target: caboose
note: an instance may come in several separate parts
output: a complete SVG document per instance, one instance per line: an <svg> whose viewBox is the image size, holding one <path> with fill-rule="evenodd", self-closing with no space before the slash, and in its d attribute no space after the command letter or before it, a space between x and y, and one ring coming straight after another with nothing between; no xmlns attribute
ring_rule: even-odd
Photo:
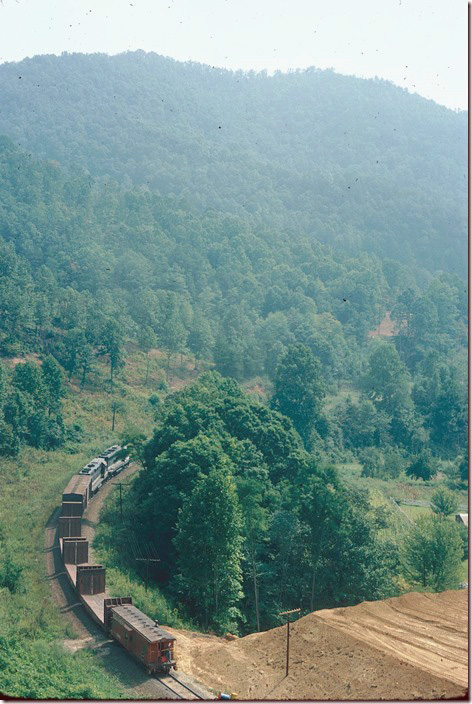
<svg viewBox="0 0 472 704"><path fill-rule="evenodd" d="M139 661L143 664L150 675L158 672L169 672L172 668L177 669L174 651L175 637L168 632L130 603L125 603L117 606L111 604L106 619L108 630L113 637Z"/></svg>

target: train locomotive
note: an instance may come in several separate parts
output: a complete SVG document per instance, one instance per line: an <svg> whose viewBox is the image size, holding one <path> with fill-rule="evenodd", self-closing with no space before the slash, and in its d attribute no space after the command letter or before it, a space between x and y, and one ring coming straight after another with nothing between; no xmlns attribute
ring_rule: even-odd
<svg viewBox="0 0 472 704"><path fill-rule="evenodd" d="M109 478L115 476L130 464L130 459L119 445L113 445L91 461L72 477L63 492L61 513L58 526L59 543L67 577L89 615L112 637L132 655L150 674L169 673L171 669L177 669L177 662L175 658L175 637L133 605L131 597L110 597L106 590L106 568L89 562L89 542L82 534L82 519L92 498Z"/></svg>

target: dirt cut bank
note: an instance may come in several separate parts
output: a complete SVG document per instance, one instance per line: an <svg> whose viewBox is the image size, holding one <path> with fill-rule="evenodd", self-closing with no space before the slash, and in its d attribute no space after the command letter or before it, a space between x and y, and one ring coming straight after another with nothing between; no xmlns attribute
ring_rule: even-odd
<svg viewBox="0 0 472 704"><path fill-rule="evenodd" d="M356 606L319 611L305 616L291 626L289 675L285 678L286 628L282 627L229 642L220 639L186 631L173 631L178 637L178 656L183 669L208 686L220 690L237 692L239 699L306 699L339 700L422 699L461 698L466 694L468 678L468 595L466 590L436 594L412 593L378 602L365 602Z"/></svg>

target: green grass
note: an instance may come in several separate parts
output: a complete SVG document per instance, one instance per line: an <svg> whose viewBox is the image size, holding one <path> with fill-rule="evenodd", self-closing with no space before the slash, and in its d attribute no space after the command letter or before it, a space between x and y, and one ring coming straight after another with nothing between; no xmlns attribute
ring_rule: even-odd
<svg viewBox="0 0 472 704"><path fill-rule="evenodd" d="M0 567L7 554L22 571L16 593L0 587L0 691L10 696L29 698L129 698L130 690L124 688L118 675L107 670L106 660L82 649L73 654L65 650L61 641L77 637L53 600L46 575L44 545L45 526L61 500L62 491L71 476L102 449L116 441L127 424L136 424L149 435L153 425L152 409L148 402L149 395L161 387L164 375L159 355L153 361L148 388L143 387L146 365L145 355L131 348L129 359L116 384L115 393L123 401L124 411L117 415L115 432L111 431L111 394L106 391L108 370L104 362L99 363L97 372L82 392L74 378L69 386L64 402L64 418L67 424L78 423L84 429L80 445L66 447L58 451L50 452L24 447L16 459L0 458ZM127 578L111 572L111 584L121 588L119 580ZM183 383L177 369L174 373L175 384ZM191 371L184 371L185 378L191 378ZM139 600L139 587L133 587Z"/></svg>
<svg viewBox="0 0 472 704"><path fill-rule="evenodd" d="M419 516L423 515L427 515L432 513L431 509L427 507L407 505L408 504L400 504L403 511L412 521L416 520Z"/></svg>
<svg viewBox="0 0 472 704"><path fill-rule="evenodd" d="M411 479L404 474L394 480L384 480L379 478L367 477L361 477L362 466L358 463L357 462L336 464L340 475L347 483L359 486L380 491L386 496L399 500L406 499L420 501L431 501L432 496L439 486L444 486L444 478L440 475L434 479L429 481L417 480ZM468 505L468 494L466 490L455 490L460 505Z"/></svg>
<svg viewBox="0 0 472 704"><path fill-rule="evenodd" d="M380 536L392 540L401 547L407 533L411 528L412 524L419 516L430 514L432 508L402 503L402 499L425 501L430 501L435 490L443 484L441 477L429 482L415 481L403 476L396 480L385 480L361 476L362 466L358 463L345 463L337 465L340 476L349 485L367 488L369 492L371 505L374 509L382 506L388 515L388 526L380 531ZM461 582L468 581L468 560L462 560L460 578ZM456 491L460 504L467 505L467 491ZM405 590L409 591L411 587L405 582L403 586ZM398 506L390 497L399 501ZM455 516L451 515L448 519L455 520Z"/></svg>

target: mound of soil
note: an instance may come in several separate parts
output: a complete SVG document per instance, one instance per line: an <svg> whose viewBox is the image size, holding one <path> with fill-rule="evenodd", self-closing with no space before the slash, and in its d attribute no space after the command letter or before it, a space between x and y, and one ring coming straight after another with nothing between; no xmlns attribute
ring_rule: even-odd
<svg viewBox="0 0 472 704"><path fill-rule="evenodd" d="M356 606L314 612L292 624L290 643L290 673L285 678L286 626L229 642L220 638L184 631L174 631L177 637L179 667L207 686L220 691L235 692L240 699L308 699L329 700L434 699L463 697L467 691L468 673L468 594L466 590L434 594L412 593L378 602L365 602Z"/></svg>

